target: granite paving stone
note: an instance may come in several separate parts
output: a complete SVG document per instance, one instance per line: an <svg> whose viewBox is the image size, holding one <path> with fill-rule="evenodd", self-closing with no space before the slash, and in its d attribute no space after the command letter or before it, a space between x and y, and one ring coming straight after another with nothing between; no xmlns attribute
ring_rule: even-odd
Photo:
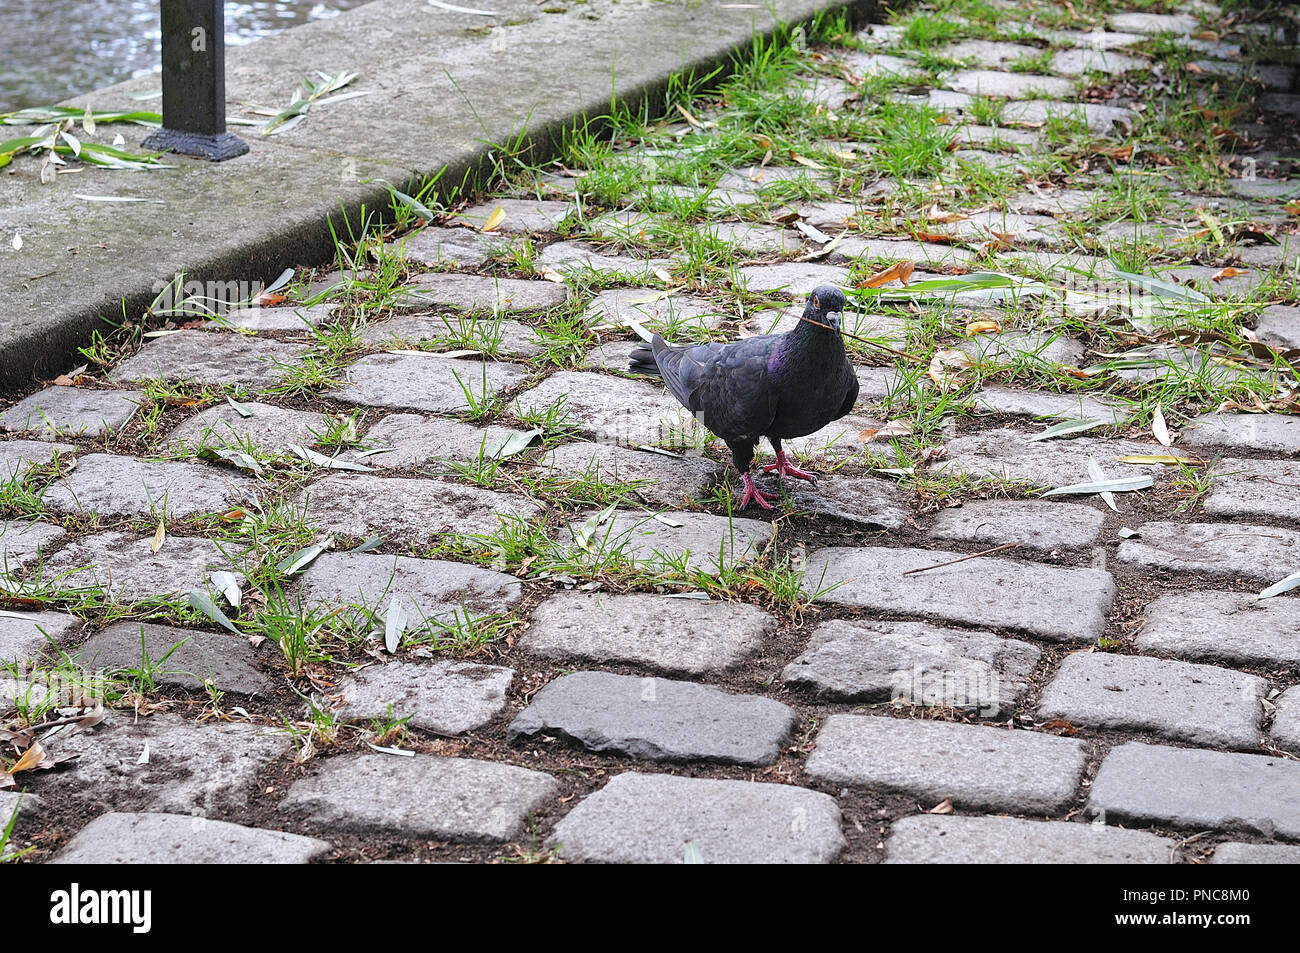
<svg viewBox="0 0 1300 953"><path fill-rule="evenodd" d="M815 747L804 768L811 778L823 782L910 795L929 808L948 798L957 808L1034 814L1058 812L1073 799L1086 763L1087 749L1083 741L1027 731L942 722L906 720L880 716L835 714L828 718L815 740Z"/></svg>
<svg viewBox="0 0 1300 953"><path fill-rule="evenodd" d="M385 618L391 601L397 599L406 613L409 631L418 631L425 622L449 622L454 616L469 613L480 616L505 612L518 603L522 595L521 582L513 576L465 563L371 553L329 552L321 555L304 571L299 597L305 605L360 606Z"/></svg>
<svg viewBox="0 0 1300 953"><path fill-rule="evenodd" d="M1144 621L1135 638L1136 647L1141 651L1190 659L1240 665L1300 667L1300 640L1296 640L1296 620L1300 615L1300 597L1293 595L1261 600L1251 593L1197 590L1163 596L1146 608Z"/></svg>
<svg viewBox="0 0 1300 953"><path fill-rule="evenodd" d="M1274 717L1269 740L1275 746L1300 753L1300 688L1293 686L1272 701L1275 706Z"/></svg>
<svg viewBox="0 0 1300 953"><path fill-rule="evenodd" d="M618 555L631 561L651 564L676 562L686 557L688 562L707 571L716 571L720 562L725 565L756 558L773 533L771 524L755 519L718 516L702 513L676 512L659 520L650 512L616 511L592 530L583 544L584 527L587 521L600 515L601 510L582 513L568 524L568 532L574 547L607 556Z"/></svg>
<svg viewBox="0 0 1300 953"><path fill-rule="evenodd" d="M183 444L192 451L204 446L241 448L250 443L266 452L275 452L290 445L313 446L328 431L329 419L325 414L284 408L257 402L239 402L248 417L238 411L228 403L222 402L198 413L175 428L168 437L168 444Z"/></svg>
<svg viewBox="0 0 1300 953"><path fill-rule="evenodd" d="M112 382L125 382L158 379L216 385L242 385L253 388L266 388L278 382L309 351L308 346L260 339L241 334L214 333L195 330L181 330L171 335L150 341L137 354L118 364L108 376Z"/></svg>
<svg viewBox="0 0 1300 953"><path fill-rule="evenodd" d="M702 439L703 431L684 408L658 382L634 381L586 371L560 371L549 376L538 385L519 394L512 404L512 411L537 414L558 405L566 416L583 431L601 441L631 447L650 444L672 447L681 445L696 446Z"/></svg>
<svg viewBox="0 0 1300 953"><path fill-rule="evenodd" d="M0 520L0 574L13 574L23 567L40 561L43 555L53 551L66 536L66 531L61 527L47 523L12 520Z"/></svg>
<svg viewBox="0 0 1300 953"><path fill-rule="evenodd" d="M312 306L257 307L233 309L203 324L209 330L274 331L305 332L310 328L320 327L328 323L337 311L337 304L320 304Z"/></svg>
<svg viewBox="0 0 1300 953"><path fill-rule="evenodd" d="M20 432L34 432L45 438L76 436L94 438L119 430L135 415L143 398L143 392L135 390L96 390L64 385L51 385L21 400L0 415L0 428Z"/></svg>
<svg viewBox="0 0 1300 953"><path fill-rule="evenodd" d="M277 683L256 662L257 653L247 638L228 632L215 632L128 621L112 624L91 637L73 655L86 670L102 671L142 669L146 654L154 670L156 683L190 689L202 689L208 681L220 690L252 695L269 693Z"/></svg>
<svg viewBox="0 0 1300 953"><path fill-rule="evenodd" d="M347 370L345 383L326 393L329 397L347 404L446 413L471 410L471 401L481 403L524 379L528 372L517 365L479 360L459 360L434 354L380 353L361 358Z"/></svg>
<svg viewBox="0 0 1300 953"><path fill-rule="evenodd" d="M1300 348L1300 306L1291 306L1275 305L1265 309L1257 322L1256 332L1260 342L1282 348Z"/></svg>
<svg viewBox="0 0 1300 953"><path fill-rule="evenodd" d="M443 350L476 349L493 356L503 356L528 359L542 352L531 328L515 320L503 318L475 318L463 315L405 314L369 324L359 337L366 346L400 349L422 344L432 344Z"/></svg>
<svg viewBox="0 0 1300 953"><path fill-rule="evenodd" d="M123 531L113 531L79 538L68 543L40 564L40 580L58 580L58 586L63 589L103 587L107 594L120 601L129 602L156 596L172 596L207 586L207 576L214 570L237 571L215 542L207 539L168 534L162 548L156 553L152 552L153 533L139 534Z"/></svg>
<svg viewBox="0 0 1300 953"><path fill-rule="evenodd" d="M499 762L423 755L400 757L378 753L356 753L323 759L314 774L294 782L279 809L306 822L330 829L366 834L377 833L468 843L501 843L521 834L531 813L544 808L554 800L559 785L547 774Z"/></svg>
<svg viewBox="0 0 1300 953"><path fill-rule="evenodd" d="M1281 461L1222 458L1214 466L1212 488L1202 504L1205 515L1217 518L1245 518L1266 521L1278 520L1300 522L1300 460Z"/></svg>
<svg viewBox="0 0 1300 953"><path fill-rule="evenodd" d="M1043 501L971 500L958 507L951 507L940 510L929 532L935 537L991 545L999 545L1014 541L1029 549L1048 551L1085 547L1098 542L1106 516L1101 510L1087 505Z"/></svg>
<svg viewBox="0 0 1300 953"><path fill-rule="evenodd" d="M1114 76L1130 71L1150 68L1150 63L1147 59L1110 50L1083 47L1059 51L1051 58L1050 65L1052 72L1065 76L1073 77L1096 73Z"/></svg>
<svg viewBox="0 0 1300 953"><path fill-rule="evenodd" d="M55 513L74 515L97 514L104 517L121 516L174 520L227 510L236 503L252 498L254 482L233 469L178 461L144 461L133 457L104 454L89 454L79 458L75 469L52 485L43 496L43 503Z"/></svg>
<svg viewBox="0 0 1300 953"><path fill-rule="evenodd" d="M1131 455L1179 455L1183 451L1161 447L1158 443L1121 439L1102 439L1087 437L1034 441L1027 440L1028 435L1007 428L958 437L946 441L947 455L935 469L942 471L953 471L978 477L1028 483L1037 486L1059 487L1079 483L1091 482L1088 463L1094 458L1111 478L1151 475L1158 481L1168 478L1169 467L1157 464L1122 464L1117 462L1120 457Z"/></svg>
<svg viewBox="0 0 1300 953"><path fill-rule="evenodd" d="M798 512L825 517L871 530L898 530L908 523L912 513L894 481L878 478L862 477L851 479L834 475L819 479L815 487L788 479L782 482L773 473L755 477L756 485L763 491L786 496L794 509ZM837 442L831 449L831 453L840 446L848 447L847 442Z"/></svg>
<svg viewBox="0 0 1300 953"><path fill-rule="evenodd" d="M464 210L456 220L475 229L482 229L499 208L505 216L493 231L505 233L553 233L564 219L578 211L574 203L554 200L493 198Z"/></svg>
<svg viewBox="0 0 1300 953"><path fill-rule="evenodd" d="M1177 842L1148 832L1127 830L1094 824L1023 820L1007 817L923 816L906 817L893 823L886 844L886 863L967 864L1114 864L1169 864Z"/></svg>
<svg viewBox="0 0 1300 953"><path fill-rule="evenodd" d="M52 738L47 746L55 755L76 754L76 758L56 772L33 772L32 790L47 797L57 793L60 800L111 806L116 811L142 811L192 814L198 817L222 817L247 806L260 795L257 774L275 761L284 758L293 745L289 734L281 729L244 722L198 722L180 714L160 713L138 718L131 713L110 711L103 722L80 733Z"/></svg>
<svg viewBox="0 0 1300 953"><path fill-rule="evenodd" d="M485 233L467 228L445 228L429 226L407 236L401 241L406 261L431 268L456 266L467 268L476 268L484 264L493 253L508 247L512 239L493 233Z"/></svg>
<svg viewBox="0 0 1300 953"><path fill-rule="evenodd" d="M35 660L45 654L50 645L50 638L62 643L81 629L82 621L73 615L51 610L35 611L20 611L0 608L0 666Z"/></svg>
<svg viewBox="0 0 1300 953"><path fill-rule="evenodd" d="M1218 747L1255 748L1261 739L1261 698L1269 688L1264 679L1215 666L1137 656L1079 652L1066 657L1041 696L1037 717L1043 721L1062 719L1075 725L1145 732L1162 738Z"/></svg>
<svg viewBox="0 0 1300 953"><path fill-rule="evenodd" d="M1117 591L1110 573L1096 569L1068 569L989 556L926 572L903 575L907 571L960 558L963 554L930 549L866 547L820 549L809 554L804 575L805 591L821 591L816 601L928 618L937 621L1011 629L1059 641L1092 642L1104 633L1108 611Z"/></svg>
<svg viewBox="0 0 1300 953"><path fill-rule="evenodd" d="M358 537L381 536L403 546L428 545L448 534L491 534L499 529L503 519L532 519L542 511L538 504L526 498L467 485L433 479L394 478L361 474L335 474L315 480L298 497L305 504L307 520L313 526Z"/></svg>
<svg viewBox="0 0 1300 953"><path fill-rule="evenodd" d="M613 777L603 788L585 798L557 824L549 842L566 860L608 863L684 863L688 853L707 863L832 863L847 846L841 831L841 810L830 796L790 785L628 772Z"/></svg>
<svg viewBox="0 0 1300 953"><path fill-rule="evenodd" d="M548 659L605 664L630 664L649 671L699 676L729 670L761 650L766 640L777 628L777 619L755 606L737 602L683 598L644 593L560 592L540 604L533 612L519 644L528 651Z"/></svg>
<svg viewBox="0 0 1300 953"><path fill-rule="evenodd" d="M581 275L592 272L604 273L609 272L630 275L634 280L643 281L652 277L655 270L673 267L672 259L660 258L646 259L608 249L585 242L573 241L553 243L543 248L534 263L537 268L548 268L563 274Z"/></svg>
<svg viewBox="0 0 1300 953"><path fill-rule="evenodd" d="M394 661L385 664L367 666L344 680L339 691L344 703L338 710L341 716L350 720L410 719L405 724L443 735L458 735L482 727L505 707L507 691L514 676L513 669L464 661L441 661L430 664Z"/></svg>
<svg viewBox="0 0 1300 953"><path fill-rule="evenodd" d="M1043 124L1055 119L1080 121L1085 122L1091 132L1100 135L1110 135L1115 132L1125 134L1132 129L1136 117L1133 111L1123 107L1041 99L1008 102L1002 111L1000 118L1001 123L1021 123L1032 127Z"/></svg>
<svg viewBox="0 0 1300 953"><path fill-rule="evenodd" d="M999 385L986 385L974 394L973 409L977 411L1031 417L1050 421L1067 420L1098 420L1107 425L1119 425L1128 419L1129 411L1123 404L1106 402L1090 397L1006 387Z"/></svg>
<svg viewBox="0 0 1300 953"><path fill-rule="evenodd" d="M1266 844L1228 842L1217 845L1209 863L1216 864L1300 864L1300 845Z"/></svg>
<svg viewBox="0 0 1300 953"><path fill-rule="evenodd" d="M56 864L300 864L323 858L332 848L328 842L295 834L246 826L182 814L113 812L97 817L79 831L49 862Z"/></svg>
<svg viewBox="0 0 1300 953"><path fill-rule="evenodd" d="M603 321L615 327L625 327L629 317L649 330L664 333L669 339L684 330L713 329L723 320L724 315L708 300L687 295L666 293L660 289L646 288L620 288L602 291L594 297L587 307L585 317L593 323Z"/></svg>
<svg viewBox="0 0 1300 953"><path fill-rule="evenodd" d="M963 70L948 76L946 82L951 89L969 94L1008 99L1033 99L1037 98L1068 99L1074 95L1075 83L1070 80L1058 77L988 70Z"/></svg>
<svg viewBox="0 0 1300 953"><path fill-rule="evenodd" d="M1029 686L1029 678L1041 655L1039 648L1022 641L998 637L987 632L949 629L923 623L832 620L814 628L805 651L784 669L782 679L786 684L806 689L819 699L868 702L900 701L915 705L976 709L986 717L996 717L1012 706Z"/></svg>
<svg viewBox="0 0 1300 953"><path fill-rule="evenodd" d="M451 419L404 413L388 414L364 431L363 439L355 449L342 454L342 458L380 469L435 466L441 460L476 461L481 457L490 458L509 439L522 432L514 428L496 425L480 426Z"/></svg>
<svg viewBox="0 0 1300 953"><path fill-rule="evenodd" d="M1300 561L1300 531L1270 526L1235 523L1219 524L1152 521L1140 525L1140 535L1120 542L1117 554L1119 560L1143 570L1195 571L1273 583L1293 572Z"/></svg>
<svg viewBox="0 0 1300 953"><path fill-rule="evenodd" d="M1104 816L1106 823L1154 824L1182 829L1243 831L1291 840L1300 839L1300 763L1273 756L1160 746L1132 740L1109 751L1091 787L1088 805L1091 814Z"/></svg>
<svg viewBox="0 0 1300 953"><path fill-rule="evenodd" d="M569 295L565 285L547 281L447 273L426 273L414 279L405 289L404 300L413 305L431 305L449 307L471 312L517 312L543 310L563 305Z"/></svg>
<svg viewBox="0 0 1300 953"><path fill-rule="evenodd" d="M760 265L748 266L738 269L739 280L748 291L755 292L779 292L792 297L804 297L820 284L848 285L850 276L848 269L827 265L797 262L771 265Z"/></svg>
<svg viewBox="0 0 1300 953"><path fill-rule="evenodd" d="M1196 418L1183 428L1181 444L1186 447L1196 449L1244 451L1281 454L1287 456L1300 456L1300 416L1277 414L1212 413Z"/></svg>
<svg viewBox="0 0 1300 953"><path fill-rule="evenodd" d="M730 694L711 686L667 679L587 671L564 675L547 684L509 726L508 737L512 743L527 742L538 736L562 738L595 752L619 754L654 761L702 761L752 765L773 764L799 720L793 709L762 696Z"/></svg>
<svg viewBox="0 0 1300 953"><path fill-rule="evenodd" d="M36 440L12 439L0 441L0 483L6 483L25 474L30 467L46 465L57 456L62 457L74 452L77 448L67 443L54 443Z"/></svg>
<svg viewBox="0 0 1300 953"><path fill-rule="evenodd" d="M721 479L725 469L715 461L706 457L686 454L675 458L656 453L634 450L609 444L571 442L558 447L538 459L537 472L544 477L560 480L598 480L605 484L634 485L633 496L653 506L675 507L703 498Z"/></svg>
<svg viewBox="0 0 1300 953"><path fill-rule="evenodd" d="M1007 67L1015 63L1035 58L1042 52L1039 48L1029 45L998 40L969 39L951 44L941 51L944 58L956 61L968 61L980 67Z"/></svg>
<svg viewBox="0 0 1300 953"><path fill-rule="evenodd" d="M1108 20L1110 28L1117 31L1144 34L1172 33L1177 34L1190 34L1200 29L1200 23L1196 17L1185 14L1163 14L1140 12L1113 13Z"/></svg>

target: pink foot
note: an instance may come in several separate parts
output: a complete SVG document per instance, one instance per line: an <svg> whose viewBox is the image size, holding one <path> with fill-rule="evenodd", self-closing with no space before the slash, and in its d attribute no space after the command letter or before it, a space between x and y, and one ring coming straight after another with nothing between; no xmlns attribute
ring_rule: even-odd
<svg viewBox="0 0 1300 953"><path fill-rule="evenodd" d="M774 507L768 500L756 487L750 473L746 472L741 475L744 483L744 491L739 508L744 509L751 500L763 508L770 510Z"/></svg>
<svg viewBox="0 0 1300 953"><path fill-rule="evenodd" d="M815 475L800 469L791 464L784 450L777 450L777 463L763 467L764 472L770 472L774 471L783 476L790 476L794 478L815 481Z"/></svg>

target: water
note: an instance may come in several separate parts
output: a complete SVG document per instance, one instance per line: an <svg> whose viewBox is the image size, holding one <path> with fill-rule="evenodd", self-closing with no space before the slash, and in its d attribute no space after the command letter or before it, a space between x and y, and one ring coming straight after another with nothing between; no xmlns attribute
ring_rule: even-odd
<svg viewBox="0 0 1300 953"><path fill-rule="evenodd" d="M28 106L46 105L132 77L158 71L160 53L159 0L0 0L0 113ZM310 20L328 18L367 0L299 0L295 2L225 2L227 46L241 45Z"/></svg>

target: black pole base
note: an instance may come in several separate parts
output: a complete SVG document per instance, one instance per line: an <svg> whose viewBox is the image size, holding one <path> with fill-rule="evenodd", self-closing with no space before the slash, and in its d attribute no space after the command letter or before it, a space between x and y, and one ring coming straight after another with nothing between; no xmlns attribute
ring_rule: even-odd
<svg viewBox="0 0 1300 953"><path fill-rule="evenodd" d="M160 128L147 136L142 142L143 148L161 152L174 152L218 162L237 157L250 151L248 144L231 132L225 132L217 135L203 134Z"/></svg>

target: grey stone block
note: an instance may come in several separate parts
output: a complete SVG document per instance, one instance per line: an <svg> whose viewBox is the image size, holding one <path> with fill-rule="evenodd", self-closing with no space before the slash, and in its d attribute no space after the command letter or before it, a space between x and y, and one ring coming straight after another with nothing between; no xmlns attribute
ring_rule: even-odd
<svg viewBox="0 0 1300 953"><path fill-rule="evenodd" d="M48 489L42 500L55 513L74 515L97 514L104 517L134 517L172 521L223 511L251 497L254 482L235 469L174 461L144 461L133 457L104 454L89 454L78 459L76 468Z"/></svg>
<svg viewBox="0 0 1300 953"><path fill-rule="evenodd" d="M239 334L214 333L195 330L183 330L147 343L138 353L119 364L109 375L110 381L121 382L155 379L192 382L214 385L243 385L254 388L268 387L281 379L289 366L295 365L307 351L307 346L264 340Z"/></svg>
<svg viewBox="0 0 1300 953"><path fill-rule="evenodd" d="M363 357L348 369L345 384L328 392L327 396L347 404L448 413L471 410L471 400L481 403L491 399L500 391L525 379L526 371L519 366L476 360L459 360L435 354L381 353Z"/></svg>
<svg viewBox="0 0 1300 953"><path fill-rule="evenodd" d="M720 566L755 558L773 534L771 524L758 520L699 513L677 512L663 518L675 524L656 519L654 514L616 511L605 521L596 526L582 546L587 521L600 515L600 510L581 514L567 525L574 550L586 549L610 558L617 555L630 561L654 565L686 559L692 565L714 571Z"/></svg>
<svg viewBox="0 0 1300 953"><path fill-rule="evenodd" d="M979 477L1029 483L1038 486L1058 487L1091 481L1088 463L1093 458L1113 477L1120 475L1116 458L1132 454L1153 454L1158 446L1131 440L1076 437L1066 440L1027 441L1024 434L1011 430L995 430L955 438L947 442L948 456L938 468L942 471L953 471ZM1158 480L1168 477L1168 466L1124 464L1124 476L1150 474ZM1181 451L1158 448L1160 453L1179 455Z"/></svg>
<svg viewBox="0 0 1300 953"><path fill-rule="evenodd" d="M908 576L904 572L960 558L961 554L937 550L869 547L823 549L809 555L804 574L805 591L821 591L818 601L973 625L1013 629L1060 641L1093 641L1104 632L1109 608L1117 592L1109 572L1091 569L1069 569L988 557Z"/></svg>
<svg viewBox="0 0 1300 953"><path fill-rule="evenodd" d="M134 622L118 622L90 637L75 654L80 664L88 670L141 669L147 652L156 683L193 689L202 687L210 680L218 689L252 695L270 691L276 683L255 663L255 651L246 638L227 632L213 632Z"/></svg>
<svg viewBox="0 0 1300 953"><path fill-rule="evenodd" d="M723 467L707 457L683 455L675 459L661 454L639 451L603 443L567 443L545 454L538 460L538 472L543 476L564 479L593 478L603 483L624 484L639 484L633 494L651 505L670 507L679 506L702 497L722 478Z"/></svg>
<svg viewBox="0 0 1300 953"><path fill-rule="evenodd" d="M25 566L39 561L44 554L53 551L67 535L61 527L47 523L0 520L0 574L14 574Z"/></svg>
<svg viewBox="0 0 1300 953"><path fill-rule="evenodd" d="M322 857L332 849L328 842L294 834L256 828L195 816L159 813L109 813L96 818L83 828L49 863L58 864L288 864L308 863Z"/></svg>
<svg viewBox="0 0 1300 953"><path fill-rule="evenodd" d="M547 281L505 278L462 274L426 273L406 287L403 299L406 304L444 306L471 312L518 312L548 309L564 305L569 292L565 285Z"/></svg>
<svg viewBox="0 0 1300 953"><path fill-rule="evenodd" d="M42 466L54 459L56 455L62 456L76 451L74 445L34 440L23 440L11 439L0 441L0 483L6 483L17 477L21 477L31 466Z"/></svg>
<svg viewBox="0 0 1300 953"><path fill-rule="evenodd" d="M323 414L287 409L257 402L240 402L243 408L253 413L246 418L227 403L222 402L191 417L171 432L168 443L182 443L193 451L202 446L240 447L249 442L267 452L277 451L290 445L312 446L327 432L328 418Z"/></svg>
<svg viewBox="0 0 1300 953"><path fill-rule="evenodd" d="M1109 752L1090 790L1089 810L1103 815L1107 823L1126 822L1163 825L1182 829L1244 831L1289 839L1300 839L1300 763L1270 756L1157 746L1131 741Z"/></svg>
<svg viewBox="0 0 1300 953"><path fill-rule="evenodd" d="M1217 667L1169 660L1098 653L1077 653L1067 657L1043 693L1038 711L1039 720L1063 719L1077 725L1146 732L1160 737L1199 744L1254 749L1261 739L1261 699L1269 687L1264 679Z"/></svg>
<svg viewBox="0 0 1300 953"><path fill-rule="evenodd" d="M1160 522L1142 523L1139 536L1121 542L1117 555L1119 560L1145 570L1193 571L1273 582L1289 574L1300 559L1300 532L1269 526L1232 523L1220 524Z"/></svg>
<svg viewBox="0 0 1300 953"><path fill-rule="evenodd" d="M1296 637L1296 620L1300 615L1300 600L1293 596L1283 596L1261 601L1252 594L1218 591L1195 591L1161 597L1147 609L1145 622L1136 635L1136 647L1142 651L1231 664L1291 667L1300 666L1300 641Z"/></svg>
<svg viewBox="0 0 1300 953"><path fill-rule="evenodd" d="M931 535L940 538L994 545L1015 541L1030 549L1049 551L1059 549L1081 548L1097 543L1105 518L1101 510L1083 505L1042 501L969 501L961 506L941 510L931 528Z"/></svg>
<svg viewBox="0 0 1300 953"><path fill-rule="evenodd" d="M34 660L47 654L51 639L61 642L81 628L81 620L69 614L54 611L24 612L0 609L0 665L16 664Z"/></svg>
<svg viewBox="0 0 1300 953"><path fill-rule="evenodd" d="M99 437L122 428L137 411L143 398L142 392L133 390L94 390L71 386L53 385L26 397L0 415L0 427L11 430L35 432L46 438L65 436Z"/></svg>
<svg viewBox="0 0 1300 953"><path fill-rule="evenodd" d="M546 658L601 663L625 663L673 674L700 675L729 669L760 649L765 638L776 629L776 620L766 612L745 603L687 599L638 593L628 594L562 592L541 603L533 612L519 646Z"/></svg>
<svg viewBox="0 0 1300 953"><path fill-rule="evenodd" d="M982 632L947 629L926 624L835 620L820 624L813 632L806 650L783 670L785 684L809 689L818 697L842 701L880 702L898 700L917 705L978 709L985 717L995 717L1013 705L1028 686L1028 678L1037 663L1041 652L1031 644Z"/></svg>
<svg viewBox="0 0 1300 953"><path fill-rule="evenodd" d="M359 833L383 832L404 836L474 843L501 843L521 834L530 814L550 803L559 785L547 774L497 762L416 754L405 758L376 752L337 756L323 761L315 773L294 783L279 809L311 823Z"/></svg>
<svg viewBox="0 0 1300 953"><path fill-rule="evenodd" d="M1261 844L1229 842L1218 845L1209 862L1215 864L1300 864L1300 846L1273 844Z"/></svg>
<svg viewBox="0 0 1300 953"><path fill-rule="evenodd" d="M164 545L156 554L151 551L152 534L142 536L118 531L82 537L67 544L42 563L40 577L46 580L59 578L60 588L102 587L109 596L120 601L129 602L150 597L182 594L205 586L209 572L216 570L237 571L213 541L200 538L168 535Z"/></svg>
<svg viewBox="0 0 1300 953"><path fill-rule="evenodd" d="M474 461L491 458L494 452L502 443L520 432L516 429L493 425L481 427L459 421L413 414L399 413L387 415L365 432L362 444L355 450L344 453L342 457L377 468L431 467L441 460Z"/></svg>
<svg viewBox="0 0 1300 953"><path fill-rule="evenodd" d="M1245 518L1271 522L1277 520L1300 522L1300 460L1282 461L1224 458L1214 467L1212 489L1203 504L1204 512L1210 516L1222 518Z"/></svg>
<svg viewBox="0 0 1300 953"><path fill-rule="evenodd" d="M339 691L345 702L340 712L345 718L382 720L408 718L407 724L443 735L456 735L479 728L498 714L505 706L505 696L514 675L513 669L459 661L445 661L428 664L394 661L383 665L371 665L344 680Z"/></svg>
<svg viewBox="0 0 1300 953"><path fill-rule="evenodd" d="M1273 722L1270 734L1270 740L1274 746L1300 752L1300 687L1292 686L1274 700L1275 709Z"/></svg>
<svg viewBox="0 0 1300 953"><path fill-rule="evenodd" d="M1148 832L1126 830L1094 824L1032 821L1006 817L912 816L893 822L886 845L886 863L965 864L1169 864L1177 842Z"/></svg>
<svg viewBox="0 0 1300 953"><path fill-rule="evenodd" d="M831 863L847 845L840 830L841 817L837 803L827 795L788 785L630 773L615 776L600 790L586 798L558 823L549 842L568 860L610 863L685 863L688 854L707 863Z"/></svg>
<svg viewBox="0 0 1300 953"><path fill-rule="evenodd" d="M1269 414L1221 413L1215 412L1196 418L1183 429L1182 446L1197 449L1219 449L1233 451L1251 451L1295 456L1300 455L1300 417L1292 415Z"/></svg>
<svg viewBox="0 0 1300 953"><path fill-rule="evenodd" d="M556 679L543 688L510 725L508 736L512 743L538 735L566 738L596 752L611 752L656 761L706 761L758 765L774 763L798 720L793 709L763 697L730 695L714 687L687 682L595 672L579 672Z"/></svg>
<svg viewBox="0 0 1300 953"><path fill-rule="evenodd" d="M1079 740L1025 731L940 722L838 714L829 717L804 768L809 776L819 781L910 795L932 806L947 798L960 808L1033 814L1057 812L1072 800L1086 764L1086 746Z"/></svg>

